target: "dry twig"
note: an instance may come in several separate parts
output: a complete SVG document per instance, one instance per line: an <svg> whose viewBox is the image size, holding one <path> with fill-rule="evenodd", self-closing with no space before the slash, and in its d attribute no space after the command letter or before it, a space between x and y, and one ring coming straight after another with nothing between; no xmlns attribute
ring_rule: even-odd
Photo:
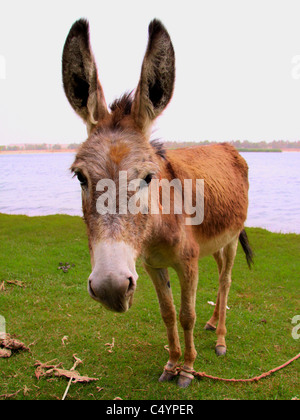
<svg viewBox="0 0 300 420"><path fill-rule="evenodd" d="M112 342L113 343L106 343L105 346L109 347L109 348L108 352L111 353L113 352L112 348L113 349L115 345L115 340L113 337Z"/></svg>
<svg viewBox="0 0 300 420"><path fill-rule="evenodd" d="M98 378L91 378L87 376L82 376L75 370L79 364L82 364L82 361L74 355L73 356L75 362L72 368L68 370L62 368L62 363L52 364L58 361L56 359L46 363L42 363L38 360L35 365L36 369L35 374L36 378L39 379L43 377L50 377L54 375L56 377L64 377L70 380L63 397L63 401L66 397L72 383L78 383L76 382L84 383L88 383L94 381L98 381Z"/></svg>

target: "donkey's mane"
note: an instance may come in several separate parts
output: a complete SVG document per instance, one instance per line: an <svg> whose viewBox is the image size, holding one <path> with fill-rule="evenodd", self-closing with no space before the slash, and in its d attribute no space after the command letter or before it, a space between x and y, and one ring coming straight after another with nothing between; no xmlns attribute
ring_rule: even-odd
<svg viewBox="0 0 300 420"><path fill-rule="evenodd" d="M120 98L117 99L109 106L112 112L115 112L116 110L121 111L123 115L128 115L130 114L133 101L132 90L131 92L127 92L123 94Z"/></svg>
<svg viewBox="0 0 300 420"><path fill-rule="evenodd" d="M120 98L116 99L113 103L111 103L109 107L113 114L113 126L115 127L119 125L119 123L125 116L130 115L132 107L133 99L133 94L132 96L133 91L129 92L125 92ZM165 160L167 160L166 155L166 151L162 141L158 139L150 141L151 146L155 149L156 154Z"/></svg>
<svg viewBox="0 0 300 420"><path fill-rule="evenodd" d="M131 92L127 92L123 94L120 98L116 99L109 107L113 114L113 126L117 126L119 123L125 116L130 115L133 101L132 90Z"/></svg>
<svg viewBox="0 0 300 420"><path fill-rule="evenodd" d="M158 139L155 139L150 142L151 145L154 149L156 154L160 157L166 161L167 161L166 150L164 146L162 141Z"/></svg>

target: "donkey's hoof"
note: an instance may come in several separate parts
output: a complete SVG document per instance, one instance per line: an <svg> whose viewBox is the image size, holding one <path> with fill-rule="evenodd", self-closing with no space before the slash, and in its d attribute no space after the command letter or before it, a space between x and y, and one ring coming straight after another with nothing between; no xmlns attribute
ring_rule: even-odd
<svg viewBox="0 0 300 420"><path fill-rule="evenodd" d="M209 323L206 324L204 329L210 331L216 331L216 327Z"/></svg>
<svg viewBox="0 0 300 420"><path fill-rule="evenodd" d="M226 347L222 345L218 345L220 346L216 346L215 351L217 356L225 356L227 351Z"/></svg>
<svg viewBox="0 0 300 420"><path fill-rule="evenodd" d="M178 381L177 385L179 385L177 386L183 389L188 388L191 383L193 379L191 378L190 378L183 376L180 375Z"/></svg>
<svg viewBox="0 0 300 420"><path fill-rule="evenodd" d="M160 376L159 381L159 382L163 383L161 382L169 382L173 380L177 375L173 374L169 372L164 371L162 375Z"/></svg>
<svg viewBox="0 0 300 420"><path fill-rule="evenodd" d="M192 373L192 369L188 368L189 367L184 366L179 374L178 385L181 388L187 388L191 383L194 378L193 374Z"/></svg>

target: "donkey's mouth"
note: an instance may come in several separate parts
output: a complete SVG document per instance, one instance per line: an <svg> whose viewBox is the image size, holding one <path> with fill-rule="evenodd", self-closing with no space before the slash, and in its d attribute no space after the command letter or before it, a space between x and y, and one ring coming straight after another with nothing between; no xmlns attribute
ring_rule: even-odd
<svg viewBox="0 0 300 420"><path fill-rule="evenodd" d="M108 305L101 302L100 302L107 310L118 313L124 313L128 311L132 305L132 304L129 299L127 299L122 302L117 303L113 306L108 306Z"/></svg>
<svg viewBox="0 0 300 420"><path fill-rule="evenodd" d="M113 295L107 295L99 297L100 296L96 295L93 289L89 283L88 287L88 291L91 298L99 303L106 309L110 311L120 313L124 313L128 311L131 307L133 303L133 293L129 296L122 299L114 299Z"/></svg>
<svg viewBox="0 0 300 420"><path fill-rule="evenodd" d="M129 309L130 309L133 303L133 295L134 297L133 293L129 298L128 304L129 304L128 310Z"/></svg>

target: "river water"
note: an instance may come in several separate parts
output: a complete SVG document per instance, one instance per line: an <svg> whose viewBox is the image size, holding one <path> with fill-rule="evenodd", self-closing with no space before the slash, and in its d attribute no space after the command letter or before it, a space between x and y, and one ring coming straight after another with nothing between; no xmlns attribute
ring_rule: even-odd
<svg viewBox="0 0 300 420"><path fill-rule="evenodd" d="M51 153L43 154L0 155L0 167L1 171L0 184L0 213L17 214L24 214L30 216L57 214L82 215L81 206L81 191L77 179L73 179L69 170L74 158L74 153ZM242 153L249 166L249 174L250 186L248 219L246 225L250 227L262 227L274 232L291 233L300 233L300 153Z"/></svg>

